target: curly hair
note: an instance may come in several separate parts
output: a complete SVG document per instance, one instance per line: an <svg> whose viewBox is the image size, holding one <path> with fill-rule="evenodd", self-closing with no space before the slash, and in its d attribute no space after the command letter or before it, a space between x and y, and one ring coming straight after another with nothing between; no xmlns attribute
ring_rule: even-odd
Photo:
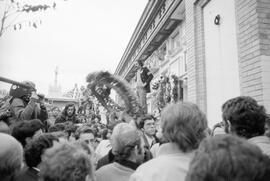
<svg viewBox="0 0 270 181"><path fill-rule="evenodd" d="M55 143L52 148L46 150L42 158L42 162L40 165L40 177L41 181L80 181L85 180L88 175L93 180L94 174L93 165L89 157L85 151L79 146L72 143L66 142L59 143Z"/></svg>
<svg viewBox="0 0 270 181"><path fill-rule="evenodd" d="M269 180L270 172L270 161L268 157L264 155L258 147L249 143L245 140L231 135L224 135L205 139L201 144L199 148L196 152L194 157L190 164L189 170L186 177L186 181L252 181L265 181Z"/></svg>
<svg viewBox="0 0 270 181"><path fill-rule="evenodd" d="M199 109L197 105L189 102L179 102L173 103L165 107L161 115L161 122L162 134L164 138L165 142L172 142L177 144L180 150L184 152L188 152L198 148L199 144L206 136L207 124L207 120L205 114Z"/></svg>
<svg viewBox="0 0 270 181"><path fill-rule="evenodd" d="M44 125L43 124L39 119L35 119L31 120L26 120L15 123L15 124L12 130L12 136L16 138L23 146L24 148L26 144L26 138L32 138L36 131L39 131L37 130L42 129Z"/></svg>
<svg viewBox="0 0 270 181"><path fill-rule="evenodd" d="M230 99L223 104L222 107L222 117L228 127L228 121L230 122L231 126L231 132L235 133L239 136L244 137L248 139L252 137L257 136L263 135L265 131L264 128L265 128L266 112L264 107L259 105L258 104L256 100L248 96L241 96L234 98Z"/></svg>
<svg viewBox="0 0 270 181"><path fill-rule="evenodd" d="M59 141L57 137L55 135L48 133L44 133L40 135L31 140L26 146L24 150L24 154L26 165L29 167L37 167L37 166L41 161L41 156L45 150L53 146L53 141Z"/></svg>

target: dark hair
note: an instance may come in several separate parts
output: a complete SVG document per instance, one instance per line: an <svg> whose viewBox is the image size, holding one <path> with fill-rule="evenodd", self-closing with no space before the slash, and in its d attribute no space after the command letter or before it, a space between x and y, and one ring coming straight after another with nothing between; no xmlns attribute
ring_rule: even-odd
<svg viewBox="0 0 270 181"><path fill-rule="evenodd" d="M59 141L57 137L55 135L48 133L44 133L40 135L31 140L26 146L24 150L25 161L27 166L30 167L37 167L37 166L41 161L41 156L45 150L53 146L53 141Z"/></svg>
<svg viewBox="0 0 270 181"><path fill-rule="evenodd" d="M143 67L144 63L140 60L137 61L139 66L142 67Z"/></svg>
<svg viewBox="0 0 270 181"><path fill-rule="evenodd" d="M55 106L51 108L51 111L54 111L56 109L60 111L60 108L56 106Z"/></svg>
<svg viewBox="0 0 270 181"><path fill-rule="evenodd" d="M142 129L144 126L146 120L154 120L155 122L155 117L153 115L147 114L143 116L144 117L139 118L139 124L138 125L139 129Z"/></svg>
<svg viewBox="0 0 270 181"><path fill-rule="evenodd" d="M69 138L73 132L74 135L76 131L78 127L78 126L69 122L66 122L65 127L65 131L68 135Z"/></svg>
<svg viewBox="0 0 270 181"><path fill-rule="evenodd" d="M74 109L73 115L77 114L76 113L75 103L74 105L74 103L70 103L66 104L66 105L62 113L63 116L66 116L67 115L67 111L69 107L73 107Z"/></svg>
<svg viewBox="0 0 270 181"><path fill-rule="evenodd" d="M106 128L104 129L102 129L101 134L101 138L103 139L107 139L108 129Z"/></svg>
<svg viewBox="0 0 270 181"><path fill-rule="evenodd" d="M256 100L248 96L238 96L240 97L233 98L225 102L222 106L222 117L224 121L228 124L227 120L228 121L230 121L231 125L231 131L239 136L245 137L246 138L250 138L256 136L263 135L265 131L264 129L265 127L266 113L264 107L259 105L258 104Z"/></svg>
<svg viewBox="0 0 270 181"><path fill-rule="evenodd" d="M48 129L48 132L53 132L64 131L66 126L66 124L64 123L57 123L55 124Z"/></svg>
<svg viewBox="0 0 270 181"><path fill-rule="evenodd" d="M95 134L93 130L88 126L81 126L83 127L79 127L76 131L75 134L75 138L78 139L79 139L81 134L86 133L92 133L95 137Z"/></svg>
<svg viewBox="0 0 270 181"><path fill-rule="evenodd" d="M16 138L23 146L24 148L26 144L26 138L30 137L31 138L35 133L37 131L40 129L42 129L44 125L43 124L39 119L34 119L32 120L26 120L15 123L13 128L12 131L12 136Z"/></svg>
<svg viewBox="0 0 270 181"><path fill-rule="evenodd" d="M228 134L224 135L205 139L200 145L199 149L196 152L190 164L189 170L186 177L186 181L250 181L268 181L270 177L270 162L268 157L262 153L260 149L254 145L243 139Z"/></svg>

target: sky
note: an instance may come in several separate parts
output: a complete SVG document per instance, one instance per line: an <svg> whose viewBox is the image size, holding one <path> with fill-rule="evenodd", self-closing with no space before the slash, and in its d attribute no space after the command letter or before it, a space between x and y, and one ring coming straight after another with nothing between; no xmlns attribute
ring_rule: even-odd
<svg viewBox="0 0 270 181"><path fill-rule="evenodd" d="M69 0L58 3L56 10L51 10L41 13L35 15L31 14L20 17L21 19L42 20L42 24L37 29L25 27L19 31L9 30L0 38L0 76L18 81L31 80L36 84L37 91L47 95L49 86L54 84L54 70L58 66L58 82L62 88L62 93L72 89L76 83L79 85L86 85L86 76L93 71L108 70L113 74L127 46L127 45L148 1L147 0ZM10 89L10 84L0 82L0 89Z"/></svg>

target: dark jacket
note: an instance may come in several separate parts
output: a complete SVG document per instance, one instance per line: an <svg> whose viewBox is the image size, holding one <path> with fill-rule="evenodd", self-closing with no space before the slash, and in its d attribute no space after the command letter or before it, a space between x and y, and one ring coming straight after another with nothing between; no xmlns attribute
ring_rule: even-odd
<svg viewBox="0 0 270 181"><path fill-rule="evenodd" d="M112 163L116 161L115 158L115 157L112 152L112 149L108 152L109 153L100 159L98 161L96 169L97 170L103 166L107 165L108 164ZM149 151L151 150L145 149L144 162L145 162L153 158L152 153Z"/></svg>
<svg viewBox="0 0 270 181"><path fill-rule="evenodd" d="M158 138L154 135L153 139L154 137L154 139L153 143L150 145L146 137L145 133L142 134L142 135L144 142L144 147L148 149L149 150L150 150L152 146L156 143L160 143L159 142Z"/></svg>
<svg viewBox="0 0 270 181"><path fill-rule="evenodd" d="M141 74L140 74L142 82L146 84L144 87L145 91L147 92L145 93L150 93L150 83L153 78L153 74L150 72L148 68L144 67L143 66L142 70Z"/></svg>

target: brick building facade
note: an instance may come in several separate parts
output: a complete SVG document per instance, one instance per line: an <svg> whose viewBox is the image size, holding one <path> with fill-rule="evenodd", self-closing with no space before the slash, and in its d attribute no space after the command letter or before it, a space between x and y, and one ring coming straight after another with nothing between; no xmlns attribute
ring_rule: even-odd
<svg viewBox="0 0 270 181"><path fill-rule="evenodd" d="M182 99L196 103L207 115L210 127L221 120L221 104L228 99L240 95L247 95L253 97L266 107L269 113L270 107L270 0L264 0L156 0L149 0L147 5L140 19L128 45L116 69L115 74L123 77L129 81L135 87L138 67L135 62L139 60L145 62L154 75L153 84L160 76L176 74L183 83L182 88L183 94ZM154 90L148 95L149 109L150 113L154 110L153 102L156 97Z"/></svg>

